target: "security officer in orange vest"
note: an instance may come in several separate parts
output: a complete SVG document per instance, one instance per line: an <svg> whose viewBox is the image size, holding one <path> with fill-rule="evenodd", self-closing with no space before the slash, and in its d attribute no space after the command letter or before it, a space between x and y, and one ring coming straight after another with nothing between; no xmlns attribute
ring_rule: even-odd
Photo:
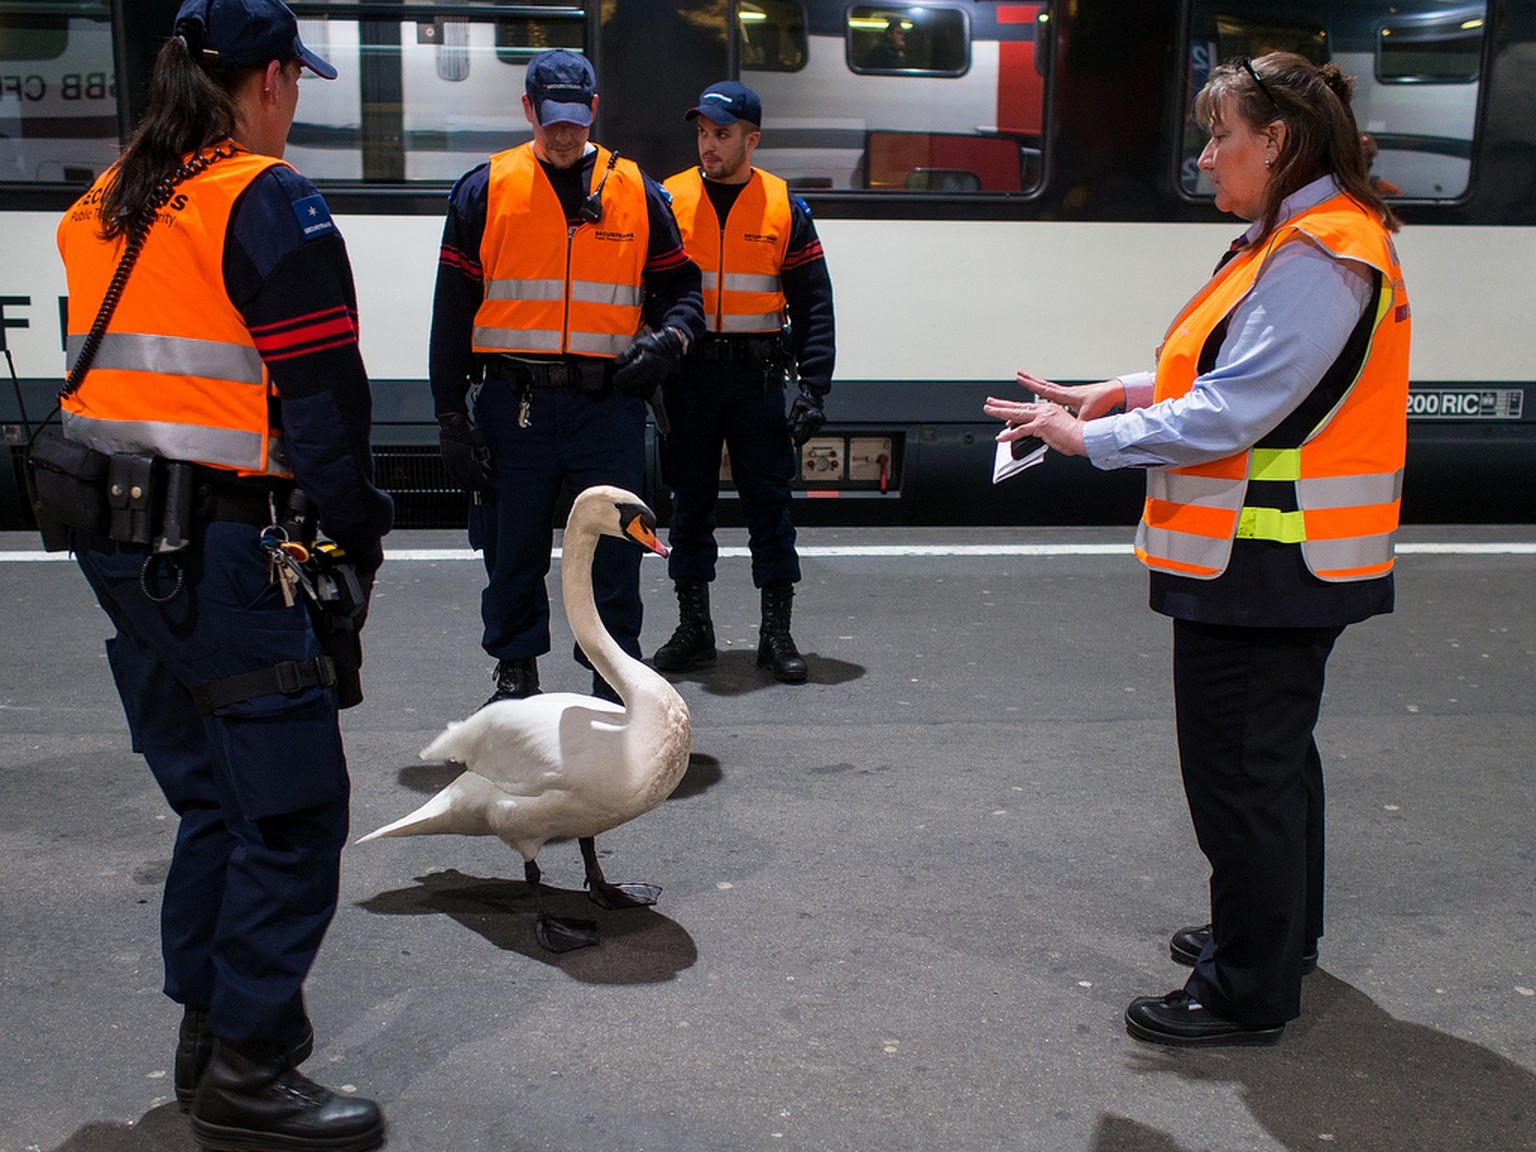
<svg viewBox="0 0 1536 1152"><path fill-rule="evenodd" d="M831 281L808 206L781 179L751 164L763 111L756 92L730 80L708 87L685 119L696 120L700 164L665 181L688 253L703 269L707 334L684 360L682 372L665 386L673 429L662 445L663 476L673 491L669 566L680 608L680 624L653 658L658 670L678 671L711 665L717 660L708 589L716 574L715 529L723 443L748 527L753 582L761 591L761 625L757 661L782 682L802 683L809 670L790 633L793 588L801 576L791 512L791 489L798 449L820 428L834 367L835 335ZM786 420L784 391L787 369L798 377L798 391Z"/></svg>
<svg viewBox="0 0 1536 1152"><path fill-rule="evenodd" d="M329 1092L296 1070L314 1045L302 987L336 908L341 850L348 830L349 778L339 730L335 672L309 613L272 578L271 558L300 491L370 586L393 504L371 481L369 386L358 346L355 292L345 246L315 186L281 160L305 68L329 80L337 71L302 45L293 13L279 0L186 0L153 68L148 111L117 162L64 216L57 233L67 275L69 380L63 402L65 438L110 457L104 488L110 515L98 528L76 522L68 540L115 631L107 652L133 739L180 819L160 910L166 994L184 1007L173 1085L201 1146L361 1152L382 1142L385 1122L373 1101Z"/></svg>
<svg viewBox="0 0 1536 1152"><path fill-rule="evenodd" d="M1198 843L1211 865L1209 922L1178 929L1168 943L1172 958L1193 967L1185 986L1163 996L1139 996L1126 1008L1126 1030L1141 1041L1181 1046L1275 1043L1300 1011L1302 976L1316 967L1324 920L1324 792L1321 760L1314 736L1329 655L1346 626L1392 610L1394 547L1405 458L1411 314L1392 234L1399 221L1371 185L1350 108L1351 82L1333 63L1318 67L1297 54L1280 52L1218 65L1196 101L1196 114L1213 132L1198 163L1211 176L1217 207L1253 222L1167 331L1154 371L1068 388L1020 372L1035 402L988 399L985 412L1008 422L1000 441L1039 435L1054 451L1086 455L1098 468L1145 467L1148 492L1135 550L1151 572L1151 607L1173 618L1174 695L1181 771Z"/></svg>
<svg viewBox="0 0 1536 1152"><path fill-rule="evenodd" d="M445 465L454 479L475 495L470 522L471 545L482 548L489 581L482 597L483 647L497 662L492 701L525 697L540 692L536 658L550 648L549 609L545 580L550 565L552 521L563 484L573 493L599 483L641 491L645 481L645 405L703 330L698 269L685 253L663 191L632 162L588 142L598 98L591 64L580 54L557 48L534 57L527 67L523 108L534 139L491 158L462 177L450 195L435 293L430 352L430 375ZM593 575L596 602L604 625L625 651L640 657L639 551L606 538L599 543ZM593 693L616 700L613 690L593 672Z"/></svg>

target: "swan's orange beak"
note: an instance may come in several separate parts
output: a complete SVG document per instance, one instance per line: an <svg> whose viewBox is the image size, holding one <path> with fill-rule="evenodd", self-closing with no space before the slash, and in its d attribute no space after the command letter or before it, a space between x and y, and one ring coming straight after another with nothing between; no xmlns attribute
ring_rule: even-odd
<svg viewBox="0 0 1536 1152"><path fill-rule="evenodd" d="M655 532L653 525L646 523L645 518L637 516L628 521L625 527L626 533L644 547L661 557L667 557L669 553L667 547L660 541Z"/></svg>

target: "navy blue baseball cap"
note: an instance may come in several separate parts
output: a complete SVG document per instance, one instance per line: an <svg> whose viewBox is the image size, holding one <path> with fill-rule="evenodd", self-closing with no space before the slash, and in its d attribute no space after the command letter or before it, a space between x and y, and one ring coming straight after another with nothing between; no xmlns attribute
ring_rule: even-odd
<svg viewBox="0 0 1536 1152"><path fill-rule="evenodd" d="M273 60L284 62L295 57L316 74L328 80L337 78L336 69L305 46L300 39L295 15L282 0L184 0L177 14L174 33L183 36L194 53L200 53L211 63L226 68L263 67Z"/></svg>
<svg viewBox="0 0 1536 1152"><path fill-rule="evenodd" d="M592 66L585 56L563 49L552 49L539 54L530 61L526 72L525 89L540 125L556 123L569 123L584 127L592 124L592 105L596 90L596 79Z"/></svg>
<svg viewBox="0 0 1536 1152"><path fill-rule="evenodd" d="M685 120L691 120L702 114L717 125L726 126L742 119L756 125L762 125L762 112L760 99L753 90L736 81L724 81L707 87L701 95L699 104L685 113Z"/></svg>

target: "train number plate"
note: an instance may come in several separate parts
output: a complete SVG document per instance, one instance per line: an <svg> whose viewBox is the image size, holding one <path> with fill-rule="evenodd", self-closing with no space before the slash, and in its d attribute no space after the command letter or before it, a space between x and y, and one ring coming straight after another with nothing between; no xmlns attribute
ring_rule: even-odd
<svg viewBox="0 0 1536 1152"><path fill-rule="evenodd" d="M1506 388L1419 390L1410 390L1407 413L1410 418L1443 419L1519 420L1522 416L1524 389L1516 387Z"/></svg>

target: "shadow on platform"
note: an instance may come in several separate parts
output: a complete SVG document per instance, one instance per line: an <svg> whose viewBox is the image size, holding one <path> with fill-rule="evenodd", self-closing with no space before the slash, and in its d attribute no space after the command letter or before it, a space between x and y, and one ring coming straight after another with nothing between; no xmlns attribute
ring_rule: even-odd
<svg viewBox="0 0 1536 1152"><path fill-rule="evenodd" d="M357 904L365 910L382 915L447 915L500 949L521 954L561 970L584 983L623 985L666 982L695 963L699 955L691 937L679 924L647 907L608 912L588 900L585 893L542 885L546 911L553 917L596 920L600 944L560 954L547 950L536 941L532 891L523 880L475 877L450 869L416 878L416 886L382 892Z"/></svg>
<svg viewBox="0 0 1536 1152"><path fill-rule="evenodd" d="M1238 1085L1251 1115L1285 1148L1295 1150L1334 1147L1361 1152L1428 1152L1536 1149L1536 1075L1488 1049L1425 1026L1396 1020L1356 989L1320 970L1305 981L1303 1016L1291 1024L1279 1047L1184 1050L1138 1046L1133 1067L1140 1072L1172 1074L1192 1083L1228 1081ZM1165 1135L1122 1117L1106 1117L1101 1123L1091 1152L1184 1152L1182 1146Z"/></svg>

